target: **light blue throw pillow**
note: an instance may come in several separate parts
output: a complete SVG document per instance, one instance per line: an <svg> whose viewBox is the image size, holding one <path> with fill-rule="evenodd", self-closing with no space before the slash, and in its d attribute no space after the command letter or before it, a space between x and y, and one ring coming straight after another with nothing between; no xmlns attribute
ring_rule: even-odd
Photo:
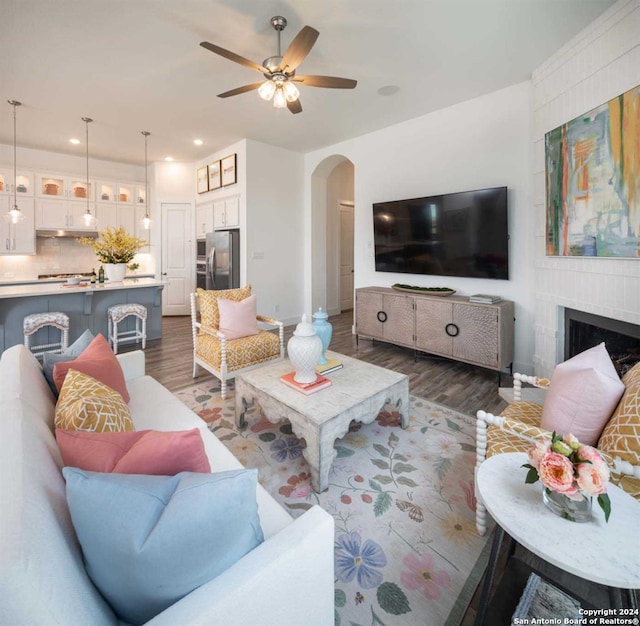
<svg viewBox="0 0 640 626"><path fill-rule="evenodd" d="M121 619L132 624L144 623L195 589L218 575L263 541L256 500L257 470L237 470L211 474L183 472L171 477L98 473L65 466L63 473L66 480L67 499L74 527L83 551L86 569L93 582Z"/></svg>
<svg viewBox="0 0 640 626"><path fill-rule="evenodd" d="M78 339L61 354L48 353L44 353L42 366L45 377L50 387L56 398L58 397L58 391L53 379L53 372L55 364L59 362L66 362L76 359L89 345L94 338L94 336L89 329L86 329Z"/></svg>

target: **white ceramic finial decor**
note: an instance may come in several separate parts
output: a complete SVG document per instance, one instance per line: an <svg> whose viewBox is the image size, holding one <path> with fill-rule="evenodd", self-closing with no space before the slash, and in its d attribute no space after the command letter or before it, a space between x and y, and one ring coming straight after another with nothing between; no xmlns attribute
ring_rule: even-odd
<svg viewBox="0 0 640 626"><path fill-rule="evenodd" d="M294 381L302 384L313 383L316 379L316 372L315 368L323 351L323 347L321 339L317 336L316 332L307 315L303 313L301 322L297 326L287 345L288 356L295 369Z"/></svg>

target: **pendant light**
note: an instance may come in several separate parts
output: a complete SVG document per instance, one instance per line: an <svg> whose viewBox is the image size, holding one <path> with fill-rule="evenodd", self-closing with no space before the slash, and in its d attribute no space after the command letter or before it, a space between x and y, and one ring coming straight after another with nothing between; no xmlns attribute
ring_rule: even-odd
<svg viewBox="0 0 640 626"><path fill-rule="evenodd" d="M5 218L11 223L16 224L24 220L24 215L18 206L16 193L17 185L17 160L16 153L17 155L16 140L16 108L22 105L21 102L14 100L8 100L8 103L13 106L13 112L14 146L14 175L13 186L14 196L12 208L5 214Z"/></svg>
<svg viewBox="0 0 640 626"><path fill-rule="evenodd" d="M145 139L145 197L145 214L141 221L144 229L149 230L151 226L151 220L148 207L149 205L148 170L147 145L147 139L151 132L145 131L141 131L141 133Z"/></svg>
<svg viewBox="0 0 640 626"><path fill-rule="evenodd" d="M90 196L89 165L89 124L94 120L88 117L82 117L81 119L85 122L86 126L86 193L87 205L83 220L84 225L88 228L96 228L97 221L95 216L92 213L90 209Z"/></svg>

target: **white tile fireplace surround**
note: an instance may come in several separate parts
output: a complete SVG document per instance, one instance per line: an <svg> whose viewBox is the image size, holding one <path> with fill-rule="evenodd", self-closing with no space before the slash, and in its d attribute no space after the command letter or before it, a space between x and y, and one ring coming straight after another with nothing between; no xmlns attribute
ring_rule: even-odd
<svg viewBox="0 0 640 626"><path fill-rule="evenodd" d="M555 258L542 258L536 270L536 286L534 364L534 375L550 377L556 364L565 360L565 308L572 309L640 326L640 259L616 260L600 260L588 258L563 259Z"/></svg>
<svg viewBox="0 0 640 626"><path fill-rule="evenodd" d="M556 364L564 360L564 307L634 324L640 325L640 259L604 259L581 257L545 257L545 184L544 137L545 133L609 100L640 83L640 0L620 0L534 72L532 77L534 129L533 146L533 188L535 219L535 258L534 371L525 373L550 377Z"/></svg>

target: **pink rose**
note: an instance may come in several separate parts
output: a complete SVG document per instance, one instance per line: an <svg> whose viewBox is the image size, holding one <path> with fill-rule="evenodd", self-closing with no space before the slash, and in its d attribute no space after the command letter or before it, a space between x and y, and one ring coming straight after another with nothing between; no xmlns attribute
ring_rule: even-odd
<svg viewBox="0 0 640 626"><path fill-rule="evenodd" d="M548 453L550 446L550 442L543 443L538 441L536 441L532 447L528 451L528 455L531 465L538 470L541 459Z"/></svg>
<svg viewBox="0 0 640 626"><path fill-rule="evenodd" d="M577 452L578 459L588 461L600 471L602 476L606 476L606 480L608 480L609 474L609 469L606 463L598 451L593 447L585 445L580 445Z"/></svg>
<svg viewBox="0 0 640 626"><path fill-rule="evenodd" d="M577 481L579 488L587 494L592 496L606 493L608 478L604 481L602 476L596 467L587 463L583 463L578 466L577 470L578 474Z"/></svg>
<svg viewBox="0 0 640 626"><path fill-rule="evenodd" d="M571 497L575 496L578 492L577 486L574 480L574 469L572 464L566 456L552 452L548 452L540 461L538 469L540 479L543 485L551 490Z"/></svg>
<svg viewBox="0 0 640 626"><path fill-rule="evenodd" d="M587 463L580 463L577 467L578 476L577 481L579 487L585 492L590 495L597 495L606 493L610 473L607 465L598 451L591 446L581 445L578 450L577 455L580 460L590 461Z"/></svg>

